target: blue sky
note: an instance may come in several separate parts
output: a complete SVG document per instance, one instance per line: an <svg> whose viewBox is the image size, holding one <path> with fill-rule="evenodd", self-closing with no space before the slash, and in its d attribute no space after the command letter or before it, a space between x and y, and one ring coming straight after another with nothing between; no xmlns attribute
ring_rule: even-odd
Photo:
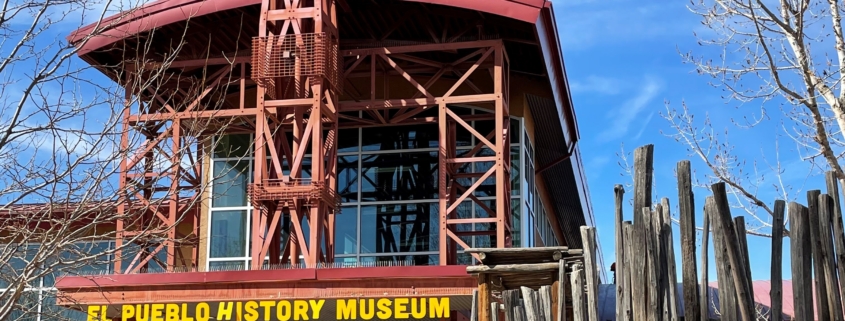
<svg viewBox="0 0 845 321"><path fill-rule="evenodd" d="M649 143L655 145L655 174L656 196L669 198L672 205L673 216L677 218L677 192L674 174L675 164L682 159L692 159L694 175L703 180L708 170L699 160L688 154L686 147L663 134L671 130L668 122L660 115L666 113L666 102L677 108L684 101L699 120L709 115L714 129L727 137L748 171L753 171L754 165L767 180L757 193L771 205L779 193L772 185L775 178L770 168L777 160L787 170L782 176L789 197L806 204L805 189L824 189L823 175L817 169L813 171L800 159L801 152L785 134L776 101L763 106L761 102L741 104L724 100L722 90L709 85L711 78L695 74L693 65L683 64L680 52L692 52L717 59L718 48L699 46L694 32L700 35L706 32L695 15L686 9L687 1L570 0L555 2L555 12L581 135L580 147L582 152L606 268L614 261L613 184L631 184L631 177L623 175L618 155L632 152L634 148ZM753 279L769 279L771 239L749 236ZM772 114L763 124L752 129L739 128L731 122L747 115L760 115L763 107ZM696 189L697 226L701 224L705 196L711 194L705 189ZM784 239L784 279L790 279L788 239ZM633 219L629 201L632 196L632 188L627 187L625 220ZM680 278L680 262L679 231L675 225L674 236ZM711 247L710 281L716 280ZM761 211L763 219L771 219ZM746 221L754 223L747 215Z"/></svg>

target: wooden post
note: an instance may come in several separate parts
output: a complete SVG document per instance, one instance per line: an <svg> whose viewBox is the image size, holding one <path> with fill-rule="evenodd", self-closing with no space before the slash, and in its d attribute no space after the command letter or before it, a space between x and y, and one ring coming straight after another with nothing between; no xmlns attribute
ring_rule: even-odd
<svg viewBox="0 0 845 321"><path fill-rule="evenodd" d="M809 224L808 228L810 236L813 267L813 272L815 275L815 280L816 308L818 321L830 321L830 310L829 303L826 298L828 297L827 288L827 281L823 270L820 234L819 225L820 227L819 211L818 207L819 201L820 190L809 190L807 193L807 199L809 218Z"/></svg>
<svg viewBox="0 0 845 321"><path fill-rule="evenodd" d="M736 320L738 315L738 310L737 305L735 283L731 276L731 269L732 265L722 263L728 261L726 251L726 247L723 234L715 227L716 213L716 205L713 197L706 197L705 206L705 213L714 224L712 233L713 235L713 241L714 255L716 264L718 287L718 301L719 303L718 310L721 320Z"/></svg>
<svg viewBox="0 0 845 321"><path fill-rule="evenodd" d="M782 284L782 250L784 223L785 202L782 200L776 200L774 204L774 211L772 227L772 232L771 279L771 285L770 296L772 305L770 312L770 321L782 321L782 305L783 301Z"/></svg>
<svg viewBox="0 0 845 321"><path fill-rule="evenodd" d="M647 290L647 259L645 254L647 250L647 234L649 230L645 222L641 221L632 225L632 238L630 255L633 261L631 273L632 307L633 316L634 321L648 321L647 310L648 301ZM648 211L648 208L639 208L636 212ZM638 217L643 217L641 212Z"/></svg>
<svg viewBox="0 0 845 321"><path fill-rule="evenodd" d="M632 300L632 296L635 290L635 288L631 285L634 284L633 277L635 273L632 268L628 268L623 272L625 277L624 281L625 283L624 300L628 303L625 317L621 320L630 321L634 320ZM624 221L623 225L625 245L624 248L625 254L626 266L633 267L635 259L634 260L633 249L636 248L632 245L634 242L634 228L631 221Z"/></svg>
<svg viewBox="0 0 845 321"><path fill-rule="evenodd" d="M642 208L643 221L643 225L645 245L646 251L640 252L646 256L646 274L644 278L647 294L647 305L646 310L647 320L653 320L658 321L662 320L662 289L660 289L661 284L658 274L658 254L655 234L652 221L656 216L647 208Z"/></svg>
<svg viewBox="0 0 845 321"><path fill-rule="evenodd" d="M519 295L517 290L506 290L502 292L502 299L504 307L504 313L505 321L515 321L517 316L515 316L514 312L514 308L519 305Z"/></svg>
<svg viewBox="0 0 845 321"><path fill-rule="evenodd" d="M653 145L649 144L635 149L634 154L634 213L634 224L641 224L643 218L641 208L651 208L652 192L653 166Z"/></svg>
<svg viewBox="0 0 845 321"><path fill-rule="evenodd" d="M567 279L566 274L565 261L561 259L559 262L558 278L557 285L558 283L557 294L557 317L556 321L566 321L566 296L565 292Z"/></svg>
<svg viewBox="0 0 845 321"><path fill-rule="evenodd" d="M549 321L553 321L552 317L553 315L552 297L551 293L552 291L552 286L544 285L546 286L541 286L538 292L540 300L540 311L543 317L542 320Z"/></svg>
<svg viewBox="0 0 845 321"><path fill-rule="evenodd" d="M624 317L629 309L630 302L626 300L625 292L631 291L625 284L626 265L625 264L625 239L623 236L623 205L624 189L622 185L615 185L614 189L615 199L615 238L616 242L615 247L616 251L615 274L616 300L616 320L622 321L627 319ZM627 299L631 298L628 295Z"/></svg>
<svg viewBox="0 0 845 321"><path fill-rule="evenodd" d="M494 302L491 302L490 306L491 308L491 321L498 321L499 319L498 307L498 303Z"/></svg>
<svg viewBox="0 0 845 321"><path fill-rule="evenodd" d="M571 283L573 307L573 319L576 321L582 321L587 320L587 312L585 311L584 288L584 270L580 266L576 266L571 273Z"/></svg>
<svg viewBox="0 0 845 321"><path fill-rule="evenodd" d="M478 273L478 299L477 303L478 315L478 321L490 321L490 310L489 312L491 294L487 275L484 273Z"/></svg>
<svg viewBox="0 0 845 321"><path fill-rule="evenodd" d="M522 286L520 288L522 295L523 303L526 313L527 321L540 321L540 317L537 312L537 303L534 299L533 294L533 290L530 288Z"/></svg>
<svg viewBox="0 0 845 321"><path fill-rule="evenodd" d="M747 235L746 224L743 216L739 216L734 218L734 229L737 236L737 242L742 260L741 271L745 273L745 276L749 283L753 281L751 273L750 264L749 253L747 243ZM753 290L753 285L749 290L752 298L754 297Z"/></svg>
<svg viewBox="0 0 845 321"><path fill-rule="evenodd" d="M828 194L833 198L832 228L833 228L835 237L834 239L835 245L835 261L838 269L840 292L840 297L845 299L845 229L843 226L843 221L839 190L839 183L834 172L830 171L825 175Z"/></svg>
<svg viewBox="0 0 845 321"><path fill-rule="evenodd" d="M710 227L710 210L705 207L703 218L703 226L701 246L701 256L702 268L701 281L699 284L699 304L700 314L699 318L690 320L709 320L709 291L709 284L708 279L709 275L708 266L709 258L708 254Z"/></svg>
<svg viewBox="0 0 845 321"><path fill-rule="evenodd" d="M595 228L593 227L582 226L580 230L582 241L584 248L584 258L586 275L587 295L587 312L590 321L598 321L598 287L599 281L597 273L596 259L596 241Z"/></svg>
<svg viewBox="0 0 845 321"><path fill-rule="evenodd" d="M834 321L843 321L843 315L841 297L838 286L835 264L833 255L834 255L831 223L834 210L834 203L832 198L826 194L819 195L818 211L819 209L819 238L821 245L822 265L826 283L826 288L830 319Z"/></svg>
<svg viewBox="0 0 845 321"><path fill-rule="evenodd" d="M725 183L722 182L711 185L716 206L716 210L714 217L714 226L717 233L722 233L724 242L727 252L727 258L732 266L736 267L741 266L742 261L737 242L737 237L732 227L730 207L725 187ZM746 275L743 270L734 268L731 272L736 286L736 293L739 311L743 320L747 321L756 320L756 312L753 298L751 294L751 281L746 279Z"/></svg>
<svg viewBox="0 0 845 321"><path fill-rule="evenodd" d="M793 304L795 320L813 320L814 316L813 309L813 301L811 261L811 242L809 232L809 213L807 208L792 201L789 205L789 214L791 225L790 245L791 259L791 265L793 292Z"/></svg>
<svg viewBox="0 0 845 321"><path fill-rule="evenodd" d="M678 189L679 222L681 237L683 290L684 292L684 315L686 320L701 320L700 312L697 279L696 244L696 235L694 203L694 197L692 189L691 176L691 168L689 159L678 162L676 170L677 175Z"/></svg>
<svg viewBox="0 0 845 321"><path fill-rule="evenodd" d="M655 265L656 279L652 282L655 282L657 291L658 298L660 305L659 312L663 320L670 320L668 291L667 268L667 251L665 245L666 234L664 227L665 226L663 217L664 207L663 203L657 203L653 212L652 227L654 235L656 256Z"/></svg>
<svg viewBox="0 0 845 321"><path fill-rule="evenodd" d="M663 210L663 215L664 229L666 234L664 247L666 250L668 298L669 298L668 302L669 306L668 310L670 314L670 320L675 321L679 320L677 284L677 276L675 255L674 246L674 240L670 210L669 199L664 197L661 202Z"/></svg>
<svg viewBox="0 0 845 321"><path fill-rule="evenodd" d="M479 304L478 299L478 289L474 289L472 295L472 303L471 308L470 321L478 321L478 308Z"/></svg>

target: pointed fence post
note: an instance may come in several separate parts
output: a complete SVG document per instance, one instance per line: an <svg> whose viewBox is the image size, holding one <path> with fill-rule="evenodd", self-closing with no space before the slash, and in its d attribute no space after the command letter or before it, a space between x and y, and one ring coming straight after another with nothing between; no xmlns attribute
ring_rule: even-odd
<svg viewBox="0 0 845 321"><path fill-rule="evenodd" d="M770 321L783 321L782 308L783 301L782 284L782 250L784 223L785 201L781 200L776 200L774 206L774 211L772 233L771 285L770 297L772 303Z"/></svg>

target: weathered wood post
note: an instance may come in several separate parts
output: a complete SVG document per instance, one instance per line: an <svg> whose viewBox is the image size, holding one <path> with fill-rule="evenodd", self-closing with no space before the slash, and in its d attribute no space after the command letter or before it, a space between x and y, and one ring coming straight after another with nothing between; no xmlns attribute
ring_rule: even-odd
<svg viewBox="0 0 845 321"><path fill-rule="evenodd" d="M723 241L727 251L727 257L731 266L738 267L742 266L742 261L737 242L737 237L733 228L731 228L731 219L730 206L728 201L725 187L725 183L721 182L710 185L714 195L714 201L716 205L716 210L714 217L714 225L716 232L723 234ZM743 269L732 269L732 276L735 281L739 312L743 320L750 321L756 319L756 312L753 298L751 294L751 281L747 280Z"/></svg>
<svg viewBox="0 0 845 321"><path fill-rule="evenodd" d="M636 321L647 321L648 305L649 282L648 273L648 261L642 253L646 253L648 249L647 243L651 229L645 221L644 216L650 216L651 200L652 202L653 156L654 145L649 144L637 148L634 152L634 241L635 248L632 253L636 253L633 269L631 289L635 291L632 295L632 311Z"/></svg>
<svg viewBox="0 0 845 321"><path fill-rule="evenodd" d="M721 263L728 261L726 251L726 247L723 234L715 227L716 213L717 211L715 202L712 196L708 196L705 202L705 216L709 216L708 221L713 222L712 230L714 254L716 265L718 288L718 311L722 320L732 320L738 318L738 311L735 285L735 281L731 278L733 265Z"/></svg>
<svg viewBox="0 0 845 321"><path fill-rule="evenodd" d="M834 321L843 321L843 315L841 297L839 291L835 266L831 223L834 209L834 203L832 198L826 194L819 195L818 209L819 213L819 240L821 244L822 267L825 277L827 298L830 316L830 319Z"/></svg>
<svg viewBox="0 0 845 321"><path fill-rule="evenodd" d="M664 248L666 249L667 287L668 302L669 306L668 310L670 315L670 320L675 321L679 320L677 286L677 275L674 245L674 240L671 217L669 199L664 197L661 201L661 203L663 210L663 217L664 229L666 233L664 240Z"/></svg>
<svg viewBox="0 0 845 321"><path fill-rule="evenodd" d="M633 224L629 221L623 222L625 242L625 253L626 266L631 267L635 266L635 260L634 249L637 248L633 245L635 242L635 230ZM630 302L629 309L625 320L635 320L634 316L633 297L637 290L632 284L636 284L634 279L636 273L633 268L628 268L625 272L625 282L626 286L625 297Z"/></svg>
<svg viewBox="0 0 845 321"><path fill-rule="evenodd" d="M587 313L585 310L584 287L584 271L580 265L576 265L571 273L571 286L572 290L573 312L573 317L575 321L580 321L587 320Z"/></svg>
<svg viewBox="0 0 845 321"><path fill-rule="evenodd" d="M833 228L835 237L834 239L835 245L835 262L838 262L837 267L838 267L839 275L840 297L845 299L845 227L843 227L843 221L839 189L839 182L834 172L830 171L825 175L828 194L833 198L833 215L831 224Z"/></svg>
<svg viewBox="0 0 845 321"><path fill-rule="evenodd" d="M647 320L654 320L658 321L662 320L662 292L660 288L661 283L658 278L657 256L658 256L657 246L652 221L656 217L649 208L643 208L643 225L645 249L641 254L646 256L646 260L645 269L646 273L644 278L646 283L647 302L646 312Z"/></svg>
<svg viewBox="0 0 845 321"><path fill-rule="evenodd" d="M625 245L626 241L623 235L623 208L624 186L616 184L614 188L615 200L615 225L616 255L615 270L616 275L615 279L616 293L616 320L621 321L627 321L626 315L630 308L630 288L627 283L625 257Z"/></svg>
<svg viewBox="0 0 845 321"><path fill-rule="evenodd" d="M822 257L819 225L820 227L819 211L818 207L819 201L820 190L809 190L807 193L807 199L809 218L809 225L808 227L810 236L813 267L813 272L815 275L815 292L817 300L815 299L817 315L819 321L830 321L829 303L826 299L828 296L826 283L827 283L822 266Z"/></svg>
<svg viewBox="0 0 845 321"><path fill-rule="evenodd" d="M782 250L784 223L785 201L781 200L776 200L774 204L772 231L771 282L771 287L770 296L772 304L770 321L782 321L782 304L783 300L782 285Z"/></svg>
<svg viewBox="0 0 845 321"><path fill-rule="evenodd" d="M701 311L698 292L697 275L696 248L696 235L694 203L694 195L692 190L690 160L686 160L678 162L676 171L678 185L679 213L679 221L681 237L683 289L684 293L684 315L687 320L701 320ZM702 248L707 246L702 242Z"/></svg>
<svg viewBox="0 0 845 321"><path fill-rule="evenodd" d="M586 272L587 298L587 314L590 321L598 321L598 287L599 281L597 273L596 259L596 241L595 228L593 227L581 226L580 231L584 249L584 260L585 264L584 268Z"/></svg>
<svg viewBox="0 0 845 321"><path fill-rule="evenodd" d="M754 298L752 279L748 247L747 243L746 226L745 220L743 216L734 217L734 229L737 236L737 245L739 249L742 261L742 271L745 275L745 277L750 286L748 290L752 298Z"/></svg>
<svg viewBox="0 0 845 321"><path fill-rule="evenodd" d="M705 320L709 319L709 295L708 266L709 258L708 253L710 229L710 211L705 207L703 218L703 228L701 246L701 256L702 268L701 281L699 284L700 288L698 289L700 294L699 296L700 304L699 302L700 315L698 319L691 319L694 320Z"/></svg>
<svg viewBox="0 0 845 321"><path fill-rule="evenodd" d="M807 208L797 203L791 202L789 205L789 214L791 225L790 245L793 292L793 303L795 318L797 320L814 320L813 305L812 276L811 266L811 243L809 225L809 214Z"/></svg>

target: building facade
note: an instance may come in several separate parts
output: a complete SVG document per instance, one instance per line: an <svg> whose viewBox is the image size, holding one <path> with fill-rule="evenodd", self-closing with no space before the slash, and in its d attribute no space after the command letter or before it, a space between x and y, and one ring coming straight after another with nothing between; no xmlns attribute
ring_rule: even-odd
<svg viewBox="0 0 845 321"><path fill-rule="evenodd" d="M377 1L325 0L159 0L72 33L68 40L77 45L80 57L126 88L123 147L131 151L121 164L120 191L113 240L104 240L100 246L117 250L102 267L45 282L39 289L59 294L57 304L72 315L94 320L211 320L456 319L468 316L470 297L478 282L464 270L479 260L464 249L486 247L581 246L577 227L594 224L581 162L575 116L568 88L550 0L443 1L439 0Z"/></svg>

